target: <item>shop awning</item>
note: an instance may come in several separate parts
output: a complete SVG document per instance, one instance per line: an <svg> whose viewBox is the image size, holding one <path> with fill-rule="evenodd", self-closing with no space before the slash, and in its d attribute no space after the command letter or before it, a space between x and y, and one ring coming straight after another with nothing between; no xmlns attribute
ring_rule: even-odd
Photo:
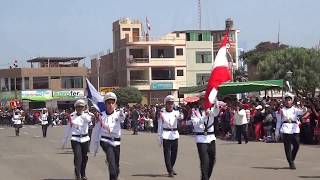
<svg viewBox="0 0 320 180"><path fill-rule="evenodd" d="M250 92L254 92L272 89L281 89L283 86L283 80L281 79L279 80L272 80L258 81L238 82L232 82L224 84L219 87L218 91L220 95L234 94L241 93ZM182 87L179 88L179 93L182 94L187 94L201 92L206 90L206 85L201 85L203 86Z"/></svg>
<svg viewBox="0 0 320 180"><path fill-rule="evenodd" d="M22 98L22 100L37 101L46 101L54 99L51 97L44 97L46 96L43 97L39 96L35 96L33 97L28 97Z"/></svg>

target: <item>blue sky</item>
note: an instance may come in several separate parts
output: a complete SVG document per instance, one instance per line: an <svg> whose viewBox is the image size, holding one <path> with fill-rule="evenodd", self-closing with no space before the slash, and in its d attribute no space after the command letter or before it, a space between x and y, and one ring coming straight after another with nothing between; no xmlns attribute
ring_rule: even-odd
<svg viewBox="0 0 320 180"><path fill-rule="evenodd" d="M112 22L122 17L128 17L144 21L147 15L151 22L151 36L160 36L176 30L198 29L197 0L77 0L0 0L0 68L6 68L15 58L21 63L34 56L84 56L89 57L102 51L112 50ZM208 0L202 0L202 29L224 29L224 20L230 17L234 20L235 27L240 30L239 39L239 47L249 50L262 41L277 41L278 25L280 21L280 41L293 46L312 47L319 43L320 37L319 0L230 0L226 1ZM85 64L89 64L88 59Z"/></svg>

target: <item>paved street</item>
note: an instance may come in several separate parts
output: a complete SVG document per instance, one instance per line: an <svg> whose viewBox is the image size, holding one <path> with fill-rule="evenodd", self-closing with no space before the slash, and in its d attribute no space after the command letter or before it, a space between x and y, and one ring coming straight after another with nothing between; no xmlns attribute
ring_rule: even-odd
<svg viewBox="0 0 320 180"><path fill-rule="evenodd" d="M5 127L0 127L0 179L21 180L71 180L73 177L73 154L69 144L67 149L63 150L60 148L63 134L63 127L48 128L48 136L45 140L41 136L41 126L25 126L21 131L21 137L14 137L14 129ZM297 170L288 170L286 161L282 144L269 144L257 142L250 142L246 144L239 145L233 142L227 142L218 140L217 145L217 162L214 172L214 179L219 180L247 180L251 179L260 180L277 180L320 179L320 146L301 146L296 162ZM155 134L141 133L137 136L132 136L131 132L123 131L121 150L121 180L141 180L154 179L152 180L171 179L166 176L166 172L162 152L157 143ZM188 136L182 136L179 141L179 153L175 168L178 174L174 179L193 180L200 179L199 162L195 144L193 138ZM87 175L90 180L98 180L107 179L108 171L104 162L105 157L101 148L96 158L89 154L89 161L87 167Z"/></svg>

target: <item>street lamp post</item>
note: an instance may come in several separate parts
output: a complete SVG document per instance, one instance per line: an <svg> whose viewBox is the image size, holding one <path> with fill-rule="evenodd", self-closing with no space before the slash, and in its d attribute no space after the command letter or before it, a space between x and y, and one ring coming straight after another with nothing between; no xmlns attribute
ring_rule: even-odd
<svg viewBox="0 0 320 180"><path fill-rule="evenodd" d="M288 91L291 92L293 91L292 87L292 83L291 79L292 81L292 76L293 72L289 70L289 71L286 72L286 75L288 79L287 78L288 86Z"/></svg>

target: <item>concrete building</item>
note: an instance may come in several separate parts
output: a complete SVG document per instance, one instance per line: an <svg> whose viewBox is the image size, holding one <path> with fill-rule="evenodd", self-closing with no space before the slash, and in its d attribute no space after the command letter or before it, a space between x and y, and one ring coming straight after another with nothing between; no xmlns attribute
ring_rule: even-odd
<svg viewBox="0 0 320 180"><path fill-rule="evenodd" d="M91 80L96 87L102 87L107 88L133 86L138 88L142 93L144 97L143 103L150 104L157 104L161 103L166 95L172 94L176 97L180 96L177 90L181 87L201 85L207 82L211 72L214 57L219 49L221 40L226 32L225 30L199 30L177 31L167 34L161 37L152 37L143 31L142 23L137 20L132 20L126 18L113 22L113 52L91 60ZM230 29L230 46L229 50L230 54L230 67L237 68L238 61L237 38L239 31L233 29L233 21L230 19L226 19L226 29Z"/></svg>
<svg viewBox="0 0 320 180"><path fill-rule="evenodd" d="M100 60L96 59L92 60L91 67L91 80L98 88L98 80L99 82L99 87L112 87L116 86L123 87L130 86L137 87L143 94L143 103L148 104L157 104L162 103L165 96L169 94L174 94L177 98L177 90L182 86L186 86L186 66L185 43L186 38L184 34L174 33L170 33L162 37L151 37L144 33L141 21L133 20L126 18L113 22L113 52L109 54L100 57Z"/></svg>
<svg viewBox="0 0 320 180"><path fill-rule="evenodd" d="M39 57L26 61L30 63L30 68L0 69L0 97L3 105L8 101L13 100L11 99L23 100L23 104L25 109L43 108L44 107L55 109L56 108L65 109L73 106L74 101L79 98L83 98L84 96L85 79L88 71L87 68L79 66L79 62L85 57Z"/></svg>

